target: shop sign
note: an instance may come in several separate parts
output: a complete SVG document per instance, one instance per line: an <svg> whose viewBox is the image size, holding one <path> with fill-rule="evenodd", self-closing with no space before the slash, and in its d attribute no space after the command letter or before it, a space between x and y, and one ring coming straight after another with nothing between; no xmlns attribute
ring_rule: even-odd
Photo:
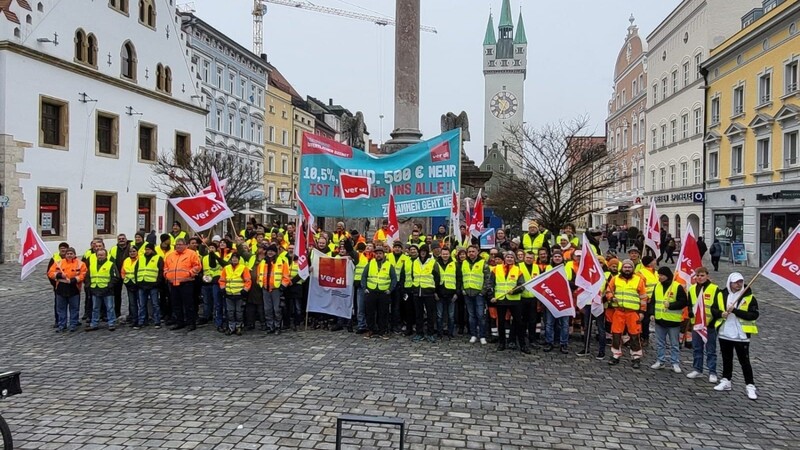
<svg viewBox="0 0 800 450"><path fill-rule="evenodd" d="M654 201L658 204L683 203L703 203L705 200L705 196L704 192L681 192L679 193L667 194L651 196L649 201Z"/></svg>

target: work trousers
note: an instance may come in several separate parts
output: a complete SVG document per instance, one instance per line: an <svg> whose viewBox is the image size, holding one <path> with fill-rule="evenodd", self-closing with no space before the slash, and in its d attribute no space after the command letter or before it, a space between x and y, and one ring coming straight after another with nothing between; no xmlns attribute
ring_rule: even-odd
<svg viewBox="0 0 800 450"><path fill-rule="evenodd" d="M189 326L196 325L197 311L194 294L194 281L185 281L176 286L170 284L170 291L169 295L176 325L181 326L187 325Z"/></svg>
<svg viewBox="0 0 800 450"><path fill-rule="evenodd" d="M513 304L500 304L496 306L498 315L498 320L499 342L502 346L506 344L506 333L505 331L507 326L506 319L507 312L511 312L513 330L512 335L516 337L516 340L520 348L525 348L527 345L524 328L524 313L521 301L518 301Z"/></svg>
<svg viewBox="0 0 800 450"><path fill-rule="evenodd" d="M391 302L390 294L378 290L374 290L365 294L365 312L367 329L373 333L379 335L390 332L389 323L389 310Z"/></svg>
<svg viewBox="0 0 800 450"><path fill-rule="evenodd" d="M414 295L414 306L416 321L416 331L417 335L428 335L433 336L436 332L435 328L436 316L436 302L434 294Z"/></svg>

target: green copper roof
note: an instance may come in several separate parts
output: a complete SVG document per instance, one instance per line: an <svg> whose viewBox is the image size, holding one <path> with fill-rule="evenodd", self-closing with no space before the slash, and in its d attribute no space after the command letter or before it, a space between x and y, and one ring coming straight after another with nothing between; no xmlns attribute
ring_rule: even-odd
<svg viewBox="0 0 800 450"><path fill-rule="evenodd" d="M527 41L522 14L521 11L518 19L517 28L514 41L515 44L527 44Z"/></svg>
<svg viewBox="0 0 800 450"><path fill-rule="evenodd" d="M487 28L483 45L496 45L496 39L494 30L493 19L491 13L488 20Z"/></svg>
<svg viewBox="0 0 800 450"><path fill-rule="evenodd" d="M499 24L499 29L508 28L513 28L513 25L511 17L511 11L510 0L503 0L501 12L501 16Z"/></svg>

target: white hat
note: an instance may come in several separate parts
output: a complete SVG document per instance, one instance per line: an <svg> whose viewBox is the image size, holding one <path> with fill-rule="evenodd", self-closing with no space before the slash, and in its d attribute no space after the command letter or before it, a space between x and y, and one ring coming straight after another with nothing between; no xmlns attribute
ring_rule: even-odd
<svg viewBox="0 0 800 450"><path fill-rule="evenodd" d="M221 241L221 237L218 235L214 235L211 240L213 242L217 242Z"/></svg>

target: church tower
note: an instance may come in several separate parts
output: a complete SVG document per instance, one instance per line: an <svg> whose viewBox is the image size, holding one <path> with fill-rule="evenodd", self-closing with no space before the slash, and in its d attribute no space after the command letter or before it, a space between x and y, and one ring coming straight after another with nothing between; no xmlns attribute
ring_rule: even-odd
<svg viewBox="0 0 800 450"><path fill-rule="evenodd" d="M521 158L510 149L503 149L508 126L521 126L523 122L524 108L524 82L526 78L527 56L527 40L521 10L517 22L515 34L512 18L510 0L503 0L497 36L495 32L492 14L490 13L483 45L483 70L485 79L484 156L488 155L488 150L495 145L504 152L510 165L519 173Z"/></svg>

